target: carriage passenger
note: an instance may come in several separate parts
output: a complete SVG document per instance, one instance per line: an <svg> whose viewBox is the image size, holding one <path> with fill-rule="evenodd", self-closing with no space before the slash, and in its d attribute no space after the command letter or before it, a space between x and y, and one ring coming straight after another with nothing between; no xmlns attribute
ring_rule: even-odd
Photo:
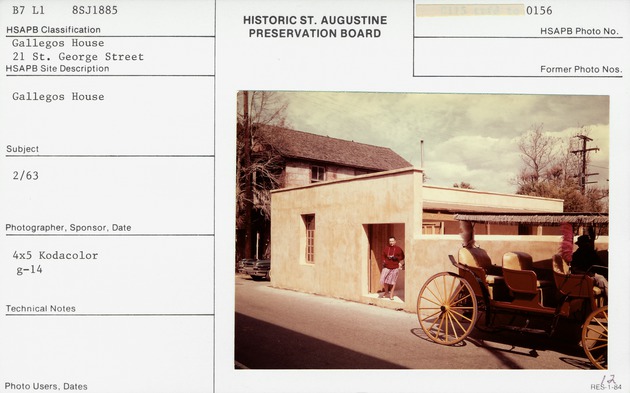
<svg viewBox="0 0 630 393"><path fill-rule="evenodd" d="M571 273L576 274L588 274L593 278L595 285L601 289L607 298L608 281L603 275L590 271L593 266L601 265L599 257L594 247L594 241L587 235L580 235L575 243L579 248L572 254L571 269Z"/></svg>

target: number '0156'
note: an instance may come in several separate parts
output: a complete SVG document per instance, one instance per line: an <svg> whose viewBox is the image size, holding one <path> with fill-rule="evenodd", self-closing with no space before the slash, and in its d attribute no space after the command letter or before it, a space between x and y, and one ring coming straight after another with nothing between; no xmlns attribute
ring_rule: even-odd
<svg viewBox="0 0 630 393"><path fill-rule="evenodd" d="M550 15L552 14L552 10L551 6L528 6L527 5L526 10L527 15Z"/></svg>

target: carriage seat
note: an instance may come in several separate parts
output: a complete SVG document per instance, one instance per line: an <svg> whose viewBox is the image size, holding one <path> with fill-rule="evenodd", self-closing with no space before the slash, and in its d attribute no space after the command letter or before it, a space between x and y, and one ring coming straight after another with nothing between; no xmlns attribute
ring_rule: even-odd
<svg viewBox="0 0 630 393"><path fill-rule="evenodd" d="M513 252L508 252L503 255L502 264L503 268L514 270L527 270L534 271L533 260L532 256L528 253L516 251L511 251ZM538 288L542 288L551 287L554 283L550 280L542 280L537 278L536 283Z"/></svg>
<svg viewBox="0 0 630 393"><path fill-rule="evenodd" d="M541 307L551 299L547 298L553 287L553 281L549 280L540 280L534 270L532 256L524 252L512 251L504 254L502 260L502 266L504 278L509 289L514 298L513 303L518 303L530 307Z"/></svg>
<svg viewBox="0 0 630 393"><path fill-rule="evenodd" d="M474 270L480 275L485 276L485 280L488 285L493 285L497 281L502 280L502 276L500 274L500 268L492 263L491 259L485 250L481 248L460 248L458 254L458 262L468 266ZM479 274L481 271L483 274Z"/></svg>

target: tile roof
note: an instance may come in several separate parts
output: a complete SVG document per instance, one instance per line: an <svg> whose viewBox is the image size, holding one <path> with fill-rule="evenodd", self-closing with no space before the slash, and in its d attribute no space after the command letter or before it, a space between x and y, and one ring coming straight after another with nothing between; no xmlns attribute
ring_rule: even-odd
<svg viewBox="0 0 630 393"><path fill-rule="evenodd" d="M369 170L382 171L409 167L413 165L389 148L371 145L319 135L278 127L265 127L257 131L257 136L267 144L275 148L279 154L286 158L309 160L322 162Z"/></svg>

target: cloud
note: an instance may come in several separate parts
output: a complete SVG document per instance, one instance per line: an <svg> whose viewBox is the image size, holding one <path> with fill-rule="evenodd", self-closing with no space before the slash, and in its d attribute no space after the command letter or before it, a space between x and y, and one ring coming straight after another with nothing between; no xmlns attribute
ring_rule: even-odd
<svg viewBox="0 0 630 393"><path fill-rule="evenodd" d="M609 98L605 96L454 94L313 92L281 92L288 102L287 121L295 129L363 143L389 147L419 168L421 162L420 141L424 141L424 166L430 179L429 184L447 186L464 181L481 190L503 192L515 192L510 180L519 172L521 164L517 143L520 137L533 127L542 124L545 132L565 139L574 135L584 126L593 140L589 147L599 147L599 152L591 154L591 162L597 171L608 173L609 147Z"/></svg>
<svg viewBox="0 0 630 393"><path fill-rule="evenodd" d="M511 181L517 173L512 170L520 165L520 158L518 153L517 140L509 137L499 138L480 135L461 135L449 139L432 148L426 156L425 169L430 179L430 183L445 186L449 186L455 183L465 182L470 183L475 189L488 190L500 192L514 192Z"/></svg>

